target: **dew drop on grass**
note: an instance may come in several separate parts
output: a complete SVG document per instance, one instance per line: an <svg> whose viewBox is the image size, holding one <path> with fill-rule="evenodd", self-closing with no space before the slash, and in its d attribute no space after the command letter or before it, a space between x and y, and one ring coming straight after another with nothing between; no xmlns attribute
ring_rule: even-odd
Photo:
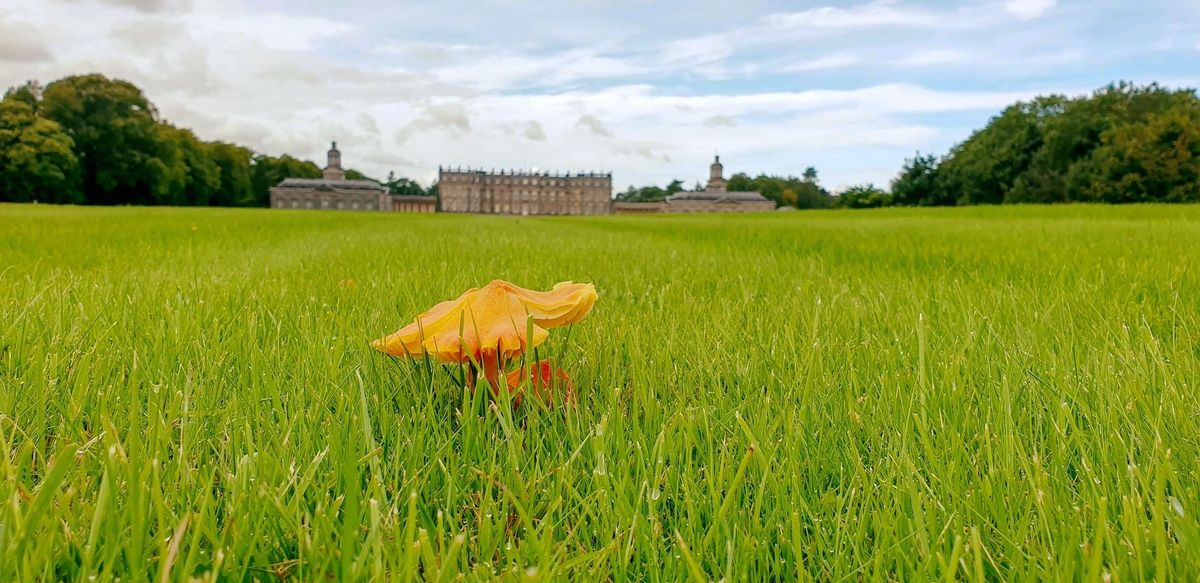
<svg viewBox="0 0 1200 583"><path fill-rule="evenodd" d="M660 490L656 488L656 489L652 490L651 495L651 499L653 500L657 500L660 498L661 492Z"/></svg>

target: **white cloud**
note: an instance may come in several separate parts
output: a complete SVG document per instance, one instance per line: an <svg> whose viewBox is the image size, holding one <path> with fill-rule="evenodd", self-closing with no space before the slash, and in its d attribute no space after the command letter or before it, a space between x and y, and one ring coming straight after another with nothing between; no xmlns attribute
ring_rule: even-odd
<svg viewBox="0 0 1200 583"><path fill-rule="evenodd" d="M933 27L945 25L945 20L936 14L921 10L902 6L897 2L889 0L881 0L845 8L828 6L794 12L773 14L763 19L768 26L778 29L844 29L894 27Z"/></svg>
<svg viewBox="0 0 1200 583"><path fill-rule="evenodd" d="M359 114L357 121L359 128L371 135L377 136L380 135L380 130L373 116L365 112Z"/></svg>
<svg viewBox="0 0 1200 583"><path fill-rule="evenodd" d="M54 56L40 34L27 23L9 22L0 12L0 62L19 63L40 63L54 60Z"/></svg>
<svg viewBox="0 0 1200 583"><path fill-rule="evenodd" d="M414 135L431 130L443 130L449 134L457 137L471 132L471 126L466 109L462 103L452 102L430 105L426 107L420 116L400 129L395 140L398 145L402 145Z"/></svg>
<svg viewBox="0 0 1200 583"><path fill-rule="evenodd" d="M462 47L454 49L441 55L448 63L435 69L438 78L450 84L465 86L481 91L488 91L520 87L554 87L591 79L612 79L647 73L652 69L630 61L602 55L593 49L579 49L545 55L507 52L497 52L491 49ZM453 61L448 58L451 54L455 55Z"/></svg>
<svg viewBox="0 0 1200 583"><path fill-rule="evenodd" d="M530 121L525 124L523 132L523 136L529 140L540 141L546 141L547 137L540 123L536 121Z"/></svg>
<svg viewBox="0 0 1200 583"><path fill-rule="evenodd" d="M1048 11L1054 8L1057 4L1057 0L1009 0L1004 5L1005 11L1018 18L1026 20L1039 18Z"/></svg>
<svg viewBox="0 0 1200 583"><path fill-rule="evenodd" d="M294 51L313 51L323 43L342 38L347 38L355 32L355 26L349 23L322 17L266 12L251 12L222 8L210 11L198 12L187 17L187 24L200 36L210 37L227 47L241 45L275 50Z"/></svg>
<svg viewBox="0 0 1200 583"><path fill-rule="evenodd" d="M837 53L826 55L812 60L800 61L781 67L781 70L789 72L801 72L840 68L848 67L862 63L862 59L855 55L847 53Z"/></svg>
<svg viewBox="0 0 1200 583"><path fill-rule="evenodd" d="M727 38L721 35L711 35L677 40L668 42L659 52L655 60L669 67L690 67L710 63L724 59L732 55L734 51L733 43Z"/></svg>
<svg viewBox="0 0 1200 583"><path fill-rule="evenodd" d="M970 55L965 51L957 49L923 49L911 53L894 61L895 64L906 66L922 66L943 65L964 62L970 60Z"/></svg>
<svg viewBox="0 0 1200 583"><path fill-rule="evenodd" d="M191 7L191 0L100 0L101 3L126 8L131 8L137 11L145 13L157 13L170 10L180 12L189 10ZM70 3L76 3L81 0L70 0Z"/></svg>
<svg viewBox="0 0 1200 583"><path fill-rule="evenodd" d="M611 138L614 134L600 119L593 115L589 114L583 114L576 123L576 126L585 128L591 133L597 136Z"/></svg>
<svg viewBox="0 0 1200 583"><path fill-rule="evenodd" d="M731 117L723 115L713 115L704 119L704 125L711 127L736 127L737 125L736 121Z"/></svg>

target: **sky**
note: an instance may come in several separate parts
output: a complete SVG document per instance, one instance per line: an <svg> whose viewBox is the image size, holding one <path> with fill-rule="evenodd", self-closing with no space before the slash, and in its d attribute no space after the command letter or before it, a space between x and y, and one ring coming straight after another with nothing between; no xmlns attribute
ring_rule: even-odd
<svg viewBox="0 0 1200 583"><path fill-rule="evenodd" d="M331 140L337 139L346 165L383 179L390 170L429 185L440 165L613 173L615 187L702 181L714 154L720 153L727 173L798 175L811 165L833 191L865 182L885 186L914 152L944 153L1008 104L1044 93L1080 95L1118 80L1182 87L1200 87L1200 0L991 0L951 2L904 0L785 2L761 0L714 1L564 0L537 3L490 0L451 2L276 0L0 0L0 81L4 86L94 72L131 81L143 88L165 121L195 130L202 139L235 142L269 154L289 153L321 162Z"/></svg>

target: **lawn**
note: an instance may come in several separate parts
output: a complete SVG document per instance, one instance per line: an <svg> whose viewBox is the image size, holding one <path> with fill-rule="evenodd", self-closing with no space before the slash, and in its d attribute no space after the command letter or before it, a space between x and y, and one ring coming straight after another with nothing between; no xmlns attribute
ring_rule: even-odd
<svg viewBox="0 0 1200 583"><path fill-rule="evenodd" d="M1200 580L1200 207L1097 207L1086 206L798 212L756 216L532 218L216 209L77 208L0 205L0 580L387 580L900 580ZM458 370L394 360L368 346L436 303L499 277L538 290L566 280L593 282L601 297L587 320L554 332L543 350L574 377L579 406L563 410L529 401L516 409L457 384Z"/></svg>

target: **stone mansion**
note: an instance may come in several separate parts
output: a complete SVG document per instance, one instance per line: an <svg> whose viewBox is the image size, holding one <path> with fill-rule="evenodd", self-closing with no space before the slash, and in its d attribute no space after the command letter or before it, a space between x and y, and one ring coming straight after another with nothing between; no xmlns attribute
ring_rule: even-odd
<svg viewBox="0 0 1200 583"><path fill-rule="evenodd" d="M484 171L480 169L439 167L438 196L405 196L389 194L388 188L373 180L347 179L341 164L341 154L335 141L327 154L327 164L320 179L287 178L270 189L271 208L283 209L413 212L421 213L444 212L533 216L711 212L761 212L774 210L775 204L758 193L727 191L722 166L718 157L711 166L708 183L704 190L677 193L660 202L615 202L612 197L612 174L597 172L567 173L527 171Z"/></svg>
<svg viewBox="0 0 1200 583"><path fill-rule="evenodd" d="M270 203L272 208L281 209L343 210L352 211L392 211L430 213L436 211L436 196L402 196L389 194L388 189L376 181L363 179L355 180L346 179L345 172L341 165L341 153L335 141L327 153L327 164L320 179L286 178L270 190Z"/></svg>
<svg viewBox="0 0 1200 583"><path fill-rule="evenodd" d="M512 171L486 172L480 170L439 168L439 194L442 212L521 215L587 215L610 214L612 201L612 175L607 173L548 173Z"/></svg>

